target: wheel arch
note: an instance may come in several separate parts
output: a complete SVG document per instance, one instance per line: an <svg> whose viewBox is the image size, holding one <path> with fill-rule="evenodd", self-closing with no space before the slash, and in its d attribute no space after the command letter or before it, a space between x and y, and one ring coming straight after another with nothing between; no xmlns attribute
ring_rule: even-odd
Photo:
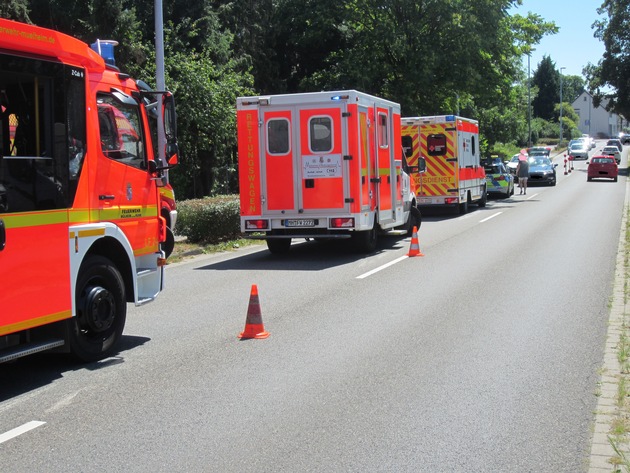
<svg viewBox="0 0 630 473"><path fill-rule="evenodd" d="M127 302L134 302L136 289L133 275L136 271L136 262L131 244L119 227L111 223L105 223L96 225L78 225L70 228L70 266L72 309L72 316L76 315L76 310L74 298L77 282L82 265L88 255L100 255L110 260L117 268L123 279Z"/></svg>
<svg viewBox="0 0 630 473"><path fill-rule="evenodd" d="M132 277L133 269L128 255L120 241L112 237L107 236L94 242L88 251L85 256L99 255L109 259L116 267L122 276L124 284L126 297L126 302L134 302L134 298L135 290Z"/></svg>

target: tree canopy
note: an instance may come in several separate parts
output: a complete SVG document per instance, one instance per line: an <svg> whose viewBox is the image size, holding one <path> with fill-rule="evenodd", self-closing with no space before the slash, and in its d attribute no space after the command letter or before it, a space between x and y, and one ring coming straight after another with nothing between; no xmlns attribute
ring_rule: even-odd
<svg viewBox="0 0 630 473"><path fill-rule="evenodd" d="M599 106L602 100L606 100L607 110L615 112L625 117L630 117L630 0L605 0L597 11L601 15L607 15L607 18L596 21L593 25L595 29L595 37L603 41L605 48L604 55L597 65L589 64L584 71L589 83L589 90L593 96L593 102L595 106Z"/></svg>
<svg viewBox="0 0 630 473"><path fill-rule="evenodd" d="M546 35L557 32L557 26L535 14L511 15L509 10L522 0L302 0L205 0L196 2L173 0L164 3L166 84L175 94L178 104L181 164L171 173L179 197L192 197L235 190L237 185L235 164L236 142L234 107L238 95L290 93L324 90L356 89L400 103L404 116L458 113L480 120L483 146L489 147L496 141L521 139L525 132L527 106L521 58ZM59 30L90 43L97 38L118 40L117 64L123 71L154 85L154 0L9 0L0 6L1 16Z"/></svg>

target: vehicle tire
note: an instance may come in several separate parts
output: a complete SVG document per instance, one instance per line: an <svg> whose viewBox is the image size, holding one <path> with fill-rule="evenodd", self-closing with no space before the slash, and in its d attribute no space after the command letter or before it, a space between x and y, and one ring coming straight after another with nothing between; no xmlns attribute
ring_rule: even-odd
<svg viewBox="0 0 630 473"><path fill-rule="evenodd" d="M168 258L172 253L174 249L175 243L175 238L173 232L170 227L166 227L166 240L160 244L160 249L165 253L165 257Z"/></svg>
<svg viewBox="0 0 630 473"><path fill-rule="evenodd" d="M407 228L407 234L412 236L414 225L419 231L422 221L422 216L420 210L415 206L411 208Z"/></svg>
<svg viewBox="0 0 630 473"><path fill-rule="evenodd" d="M592 178L588 177L587 178L587 182L591 182L592 180Z"/></svg>
<svg viewBox="0 0 630 473"><path fill-rule="evenodd" d="M109 259L101 256L88 256L82 263L77 280L75 296L76 316L69 320L69 341L71 352L78 359L88 362L100 360L111 355L122 335L126 319L126 299L124 282L119 271Z"/></svg>
<svg viewBox="0 0 630 473"><path fill-rule="evenodd" d="M485 187L481 198L477 203L478 207L482 208L486 206L487 200L487 191Z"/></svg>
<svg viewBox="0 0 630 473"><path fill-rule="evenodd" d="M614 182L617 182L618 180L617 176L616 178L615 176L613 179Z"/></svg>
<svg viewBox="0 0 630 473"><path fill-rule="evenodd" d="M371 230L353 232L352 237L353 242L355 247L358 251L366 253L370 253L376 250L378 238L378 231L377 224L375 218L374 224Z"/></svg>
<svg viewBox="0 0 630 473"><path fill-rule="evenodd" d="M466 201L459 204L459 213L463 215L468 213L468 207L469 201L468 203L469 198L467 197Z"/></svg>
<svg viewBox="0 0 630 473"><path fill-rule="evenodd" d="M266 240L269 251L273 254L285 254L289 251L291 244L291 238L282 238L280 239L268 239Z"/></svg>

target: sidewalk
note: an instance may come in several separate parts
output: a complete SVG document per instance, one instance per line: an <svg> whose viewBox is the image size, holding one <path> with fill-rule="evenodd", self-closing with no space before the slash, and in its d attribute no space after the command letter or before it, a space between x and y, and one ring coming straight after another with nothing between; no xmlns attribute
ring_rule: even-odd
<svg viewBox="0 0 630 473"><path fill-rule="evenodd" d="M605 348L604 363L600 370L601 376L597 391L598 399L596 411L588 473L618 473L630 471L630 406L630 367L626 358L630 355L627 351L629 333L626 320L630 311L630 303L627 296L627 288L626 237L628 221L630 180L626 180L626 188L624 208L618 248L615 276L609 320L609 326ZM613 443L619 451L616 453ZM625 457L625 461L618 453Z"/></svg>

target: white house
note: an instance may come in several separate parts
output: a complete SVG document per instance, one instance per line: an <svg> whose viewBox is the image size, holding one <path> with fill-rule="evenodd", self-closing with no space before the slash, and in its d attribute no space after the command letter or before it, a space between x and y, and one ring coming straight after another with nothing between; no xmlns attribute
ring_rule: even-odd
<svg viewBox="0 0 630 473"><path fill-rule="evenodd" d="M607 103L606 99L597 107L593 107L593 96L585 91L571 104L579 117L578 127L582 134L587 134L596 138L616 137L622 129L622 117L614 113L606 111L605 106Z"/></svg>

